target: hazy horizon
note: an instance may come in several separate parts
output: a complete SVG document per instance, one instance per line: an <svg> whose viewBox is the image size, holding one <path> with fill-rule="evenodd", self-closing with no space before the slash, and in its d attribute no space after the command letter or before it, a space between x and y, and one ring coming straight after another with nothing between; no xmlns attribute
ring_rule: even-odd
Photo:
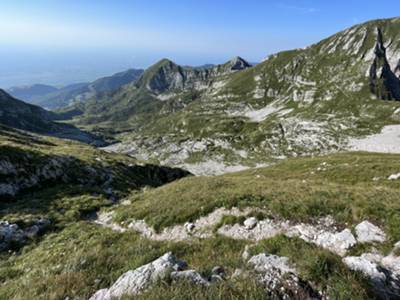
<svg viewBox="0 0 400 300"><path fill-rule="evenodd" d="M372 19L392 17L392 12L400 7L398 1L387 1L386 5L377 5L371 1L337 1L333 3L322 3L318 1L267 1L255 0L244 3L240 1L220 1L216 3L209 1L186 1L184 5L177 1L154 1L150 4L140 1L97 1L92 3L80 1L57 1L41 0L33 2L27 0L3 4L0 14L0 88L40 83L58 86L72 83L89 81L131 68L145 68L162 58L166 57L180 64L187 65L197 65L222 63L237 55L241 56L251 62L258 62L270 54L280 51L307 46L355 24Z"/></svg>

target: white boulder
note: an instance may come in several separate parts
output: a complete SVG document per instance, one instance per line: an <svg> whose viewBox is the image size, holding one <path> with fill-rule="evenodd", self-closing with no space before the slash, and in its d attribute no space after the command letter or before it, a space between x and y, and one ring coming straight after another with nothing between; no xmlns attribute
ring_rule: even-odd
<svg viewBox="0 0 400 300"><path fill-rule="evenodd" d="M318 235L315 242L318 245L324 248L336 253L341 256L345 255L346 251L355 245L357 242L355 238L349 229L344 229L343 231L335 233L327 232L323 232Z"/></svg>
<svg viewBox="0 0 400 300"><path fill-rule="evenodd" d="M363 221L355 227L356 234L357 236L357 240L362 243L369 242L383 242L386 240L386 236L384 232L378 227L371 223L367 221Z"/></svg>
<svg viewBox="0 0 400 300"><path fill-rule="evenodd" d="M251 230L257 225L258 221L255 217L251 217L247 219L246 219L243 224L244 226L247 230Z"/></svg>
<svg viewBox="0 0 400 300"><path fill-rule="evenodd" d="M168 278L172 272L181 270L186 267L186 263L180 261L170 253L166 253L166 254L150 263L142 266L132 271L129 271L120 276L116 282L108 289L97 291L89 300L110 300L114 298L119 298L125 295L132 296L137 295L157 281Z"/></svg>

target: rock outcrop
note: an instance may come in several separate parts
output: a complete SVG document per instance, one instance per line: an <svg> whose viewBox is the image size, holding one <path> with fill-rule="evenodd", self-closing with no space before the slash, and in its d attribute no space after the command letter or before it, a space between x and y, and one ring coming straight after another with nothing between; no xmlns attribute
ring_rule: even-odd
<svg viewBox="0 0 400 300"><path fill-rule="evenodd" d="M50 221L46 219L39 219L34 221L32 225L27 227L23 229L16 224L10 223L7 221L0 221L0 251L4 251L16 246L20 246L27 242L29 238L33 238L44 231L50 224Z"/></svg>
<svg viewBox="0 0 400 300"><path fill-rule="evenodd" d="M0 187L0 196L11 198L15 197L21 192L34 188L42 188L49 184L79 184L97 186L101 186L110 199L114 197L113 192L113 187L115 183L122 179L121 171L126 176L131 176L139 174L141 179L137 181L137 186L147 185L158 186L192 174L184 170L154 165L125 165L121 164L117 166L98 160L92 162L80 160L74 156L62 155L51 155L34 151L22 151L16 147L1 146L2 156L0 159L0 174L1 178Z"/></svg>
<svg viewBox="0 0 400 300"><path fill-rule="evenodd" d="M400 80L395 74L395 72L398 72L398 68L393 72L390 65L388 61L386 49L384 43L382 31L379 27L377 30L377 40L375 50L375 58L372 65L370 69L370 86L372 93L376 95L379 99L386 100L395 100L400 101Z"/></svg>
<svg viewBox="0 0 400 300"><path fill-rule="evenodd" d="M358 242L364 243L375 242L381 242L379 243L385 242L386 238L386 236L384 232L378 227L367 221L363 221L355 227L355 229L357 237Z"/></svg>
<svg viewBox="0 0 400 300"><path fill-rule="evenodd" d="M124 273L110 288L98 290L89 300L107 300L118 299L123 296L134 296L139 294L152 285L161 280L172 280L177 281L184 280L189 281L195 284L207 286L210 285L210 281L204 278L201 274L194 270L183 270L187 268L186 263L176 258L173 254L169 252L155 260L134 270Z"/></svg>
<svg viewBox="0 0 400 300"><path fill-rule="evenodd" d="M361 272L364 276L368 277L382 299L399 299L400 291L400 258L393 253L392 253L385 257L376 253L365 253L360 256L351 256L343 258L344 264L348 266L351 270Z"/></svg>
<svg viewBox="0 0 400 300"><path fill-rule="evenodd" d="M252 257L247 263L252 266L257 275L257 279L264 287L266 291L268 299L322 299L322 296L312 288L310 284L300 278L296 270L289 262L289 258L266 254L260 254Z"/></svg>
<svg viewBox="0 0 400 300"><path fill-rule="evenodd" d="M242 58L236 56L235 58L222 65L212 66L206 68L184 67L176 64L170 60L164 59L149 68L143 75L136 84L137 87L144 87L149 91L157 95L168 92L187 90L188 89L203 90L209 87L211 80L219 76L242 70L252 66Z"/></svg>

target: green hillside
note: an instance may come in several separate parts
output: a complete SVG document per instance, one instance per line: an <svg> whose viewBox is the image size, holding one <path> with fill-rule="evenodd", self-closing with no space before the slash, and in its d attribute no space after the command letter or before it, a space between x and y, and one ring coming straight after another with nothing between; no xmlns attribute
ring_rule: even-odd
<svg viewBox="0 0 400 300"><path fill-rule="evenodd" d="M384 47L386 55L382 62L393 76L400 76L398 64L400 56L399 31L400 18L368 22L355 26L308 47L279 53L270 56L263 62L253 67L244 64L237 72L222 71L223 67L204 70L188 70L164 59L148 69L136 85L130 85L113 94L91 100L86 107L79 107L85 112L73 122L91 130L99 130L118 137L124 143L112 149L165 164L177 165L195 169L197 165L211 163L227 166L253 166L257 164L274 162L276 158L327 153L345 148L349 137L355 137L379 131L385 125L399 123L399 102L379 99L382 95L375 95L373 86L378 84L371 69L374 64L379 63L375 54L376 45ZM381 29L383 42L378 39L377 28Z"/></svg>

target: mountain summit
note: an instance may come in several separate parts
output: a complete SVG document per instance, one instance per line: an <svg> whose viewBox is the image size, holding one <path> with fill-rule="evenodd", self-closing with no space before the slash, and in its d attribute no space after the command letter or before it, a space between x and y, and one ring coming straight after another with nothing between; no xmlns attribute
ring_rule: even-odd
<svg viewBox="0 0 400 300"><path fill-rule="evenodd" d="M251 67L251 65L243 59L239 57L237 57L223 64L204 68L186 67L180 66L168 59L163 59L158 62L146 70L141 79L139 79L136 85L139 87L144 85L148 91L159 94L169 91L189 89L204 89L208 87L210 82L213 78L241 70Z"/></svg>
<svg viewBox="0 0 400 300"><path fill-rule="evenodd" d="M243 70L251 67L251 66L247 61L242 58L238 56L235 57L223 65L224 66L226 67L227 71L234 71Z"/></svg>

